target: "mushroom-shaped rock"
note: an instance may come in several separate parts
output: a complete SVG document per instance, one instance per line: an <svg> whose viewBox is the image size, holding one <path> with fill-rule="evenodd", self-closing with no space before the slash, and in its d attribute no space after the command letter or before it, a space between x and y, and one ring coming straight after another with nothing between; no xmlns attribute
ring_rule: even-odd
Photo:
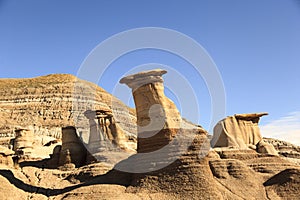
<svg viewBox="0 0 300 200"><path fill-rule="evenodd" d="M261 116L267 115L269 113L252 113L248 114L237 114L233 116L230 116L224 119L217 123L217 124L214 128L214 134L212 140L212 147L235 147L241 149L246 149L250 146L257 145L262 139L258 125L259 120Z"/></svg>
<svg viewBox="0 0 300 200"><path fill-rule="evenodd" d="M156 150L169 143L172 139L180 127L181 121L181 117L174 103L170 99L165 96L164 92L164 88L162 75L167 73L167 70L156 69L154 70L146 71L124 77L119 82L125 84L132 89L135 104L136 108L137 117L138 133L139 140L138 141L138 152L147 152Z"/></svg>

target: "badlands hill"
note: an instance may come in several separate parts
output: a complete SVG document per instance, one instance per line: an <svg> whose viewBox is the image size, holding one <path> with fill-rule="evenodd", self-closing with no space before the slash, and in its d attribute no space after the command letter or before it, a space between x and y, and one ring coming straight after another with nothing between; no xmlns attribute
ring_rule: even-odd
<svg viewBox="0 0 300 200"><path fill-rule="evenodd" d="M128 140L129 144L136 136L136 127L131 124L135 124L136 119L134 110L124 105L123 103L100 87L92 83L79 79L72 75L64 74L54 74L35 78L17 79L0 79L0 138L14 137L15 128L19 126L26 127L31 125L35 134L41 136L47 136L59 139L61 138L61 128L67 126L73 126L75 125L85 127L87 123L87 119L84 115L84 111L89 110L114 110L118 115L118 119L124 130L125 144ZM82 137L86 137L86 130L81 130ZM131 143L128 148L136 148L130 147Z"/></svg>
<svg viewBox="0 0 300 200"><path fill-rule="evenodd" d="M188 199L300 199L300 148L287 142L261 137L258 127L258 120L263 114L246 114L229 117L219 122L213 137L217 142L211 143L209 134L201 126L184 123L174 103L164 96L164 91L162 75L167 72L163 70L153 70L126 77L120 81L132 88L136 106L136 111L128 107L100 87L70 75L52 75L29 79L0 79L0 199L47 199L51 200L74 199ZM148 115L152 105L162 105L151 110L151 115ZM109 155L116 159L112 163ZM78 159L85 160L78 165Z"/></svg>

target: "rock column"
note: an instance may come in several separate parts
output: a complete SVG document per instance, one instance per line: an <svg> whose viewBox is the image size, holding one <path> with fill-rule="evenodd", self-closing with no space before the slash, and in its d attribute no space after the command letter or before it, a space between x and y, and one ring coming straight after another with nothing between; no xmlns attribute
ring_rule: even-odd
<svg viewBox="0 0 300 200"><path fill-rule="evenodd" d="M76 130L74 127L71 126L62 128L62 145L59 162L59 166L62 166L66 164L69 164L71 158L71 163L75 164L76 167L79 167L85 164L86 160L87 152L81 141L77 135Z"/></svg>
<svg viewBox="0 0 300 200"><path fill-rule="evenodd" d="M264 142L262 137L260 131L258 124L261 116L268 115L268 113L250 113L248 114L235 114L234 116L230 116L220 121L214 128L214 134L211 143L213 147L227 147L239 149L253 149L260 153L265 153L275 155L277 155L277 153L273 146Z"/></svg>
<svg viewBox="0 0 300 200"><path fill-rule="evenodd" d="M15 131L15 135L16 135L13 148L17 155L30 155L32 151L33 148L34 134L32 130L25 128L17 128Z"/></svg>
<svg viewBox="0 0 300 200"><path fill-rule="evenodd" d="M162 75L168 72L160 69L155 70L147 71L142 72L122 78L119 82L125 84L132 89L137 114L138 136L138 143L137 152L149 152L157 150L168 144L172 139L175 135L180 127L181 122L181 118L179 113L174 103L170 99L165 96L164 92L164 88Z"/></svg>
<svg viewBox="0 0 300 200"><path fill-rule="evenodd" d="M89 110L84 113L85 115L89 120L90 131L88 144L89 150L92 154L101 151L101 146L100 144L102 139L101 137L99 128L97 123L96 122L96 111L93 111Z"/></svg>

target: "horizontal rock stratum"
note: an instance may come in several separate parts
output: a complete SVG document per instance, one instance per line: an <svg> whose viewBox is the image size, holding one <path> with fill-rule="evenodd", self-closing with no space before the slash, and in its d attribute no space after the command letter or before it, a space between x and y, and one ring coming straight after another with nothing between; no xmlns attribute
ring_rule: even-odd
<svg viewBox="0 0 300 200"><path fill-rule="evenodd" d="M88 142L87 127L89 127L89 121L83 113L88 110L104 110L113 111L115 115L115 119L122 128L126 138L123 145L127 148L134 150L135 148L134 138L136 137L136 126L135 128L136 119L134 110L124 105L121 101L114 97L103 89L95 84L79 79L72 75L64 74L54 74L35 78L17 79L0 79L0 138L9 137L15 137L14 132L17 126L25 127L30 126L33 130L35 135L45 136L49 136L60 139L61 137L61 128L68 126L75 126L83 138Z"/></svg>
<svg viewBox="0 0 300 200"><path fill-rule="evenodd" d="M57 200L90 199L127 200L156 199L160 200L185 199L232 199L236 200L249 199L300 199L300 147L274 139L261 138L258 127L258 120L263 113L233 115L218 123L211 149L208 132L200 126L185 122L181 117L174 103L165 96L162 76L166 71L157 69L128 76L120 81L127 84L132 90L135 100L136 112L96 85L76 78L70 75L52 75L29 79L0 79L0 163L0 200L19 199ZM10 147L15 129L17 134L12 149L22 152L27 149L29 154L36 144L31 135L40 137L44 148L54 148L50 159L27 160L27 154L21 160ZM80 139L90 141L88 147L97 153L90 155L83 147ZM136 149L136 143L140 144L137 153L121 158L120 155ZM107 162L110 153L119 161L113 166ZM62 140L62 144L46 139L45 135ZM262 151L261 147L272 146L276 154L269 151ZM110 150L112 143L121 148ZM49 163L57 163L61 166L50 167ZM86 138L86 132L96 133ZM98 156L98 162L93 162L93 156ZM20 125L29 128L19 128ZM163 124L162 129L157 127Z"/></svg>

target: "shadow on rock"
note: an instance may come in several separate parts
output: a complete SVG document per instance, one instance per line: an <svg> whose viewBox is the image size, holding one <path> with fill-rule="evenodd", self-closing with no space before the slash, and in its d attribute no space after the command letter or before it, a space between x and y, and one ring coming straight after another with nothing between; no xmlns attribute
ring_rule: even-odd
<svg viewBox="0 0 300 200"><path fill-rule="evenodd" d="M106 174L97 176L88 181L84 183L59 189L53 189L34 186L30 185L15 177L13 173L9 170L0 170L0 175L4 177L12 184L16 187L26 192L33 193L41 194L46 196L48 196L46 197L59 195L70 191L81 187L99 184L115 184L119 185L128 186L130 183L130 174L129 174L115 170L112 170Z"/></svg>

